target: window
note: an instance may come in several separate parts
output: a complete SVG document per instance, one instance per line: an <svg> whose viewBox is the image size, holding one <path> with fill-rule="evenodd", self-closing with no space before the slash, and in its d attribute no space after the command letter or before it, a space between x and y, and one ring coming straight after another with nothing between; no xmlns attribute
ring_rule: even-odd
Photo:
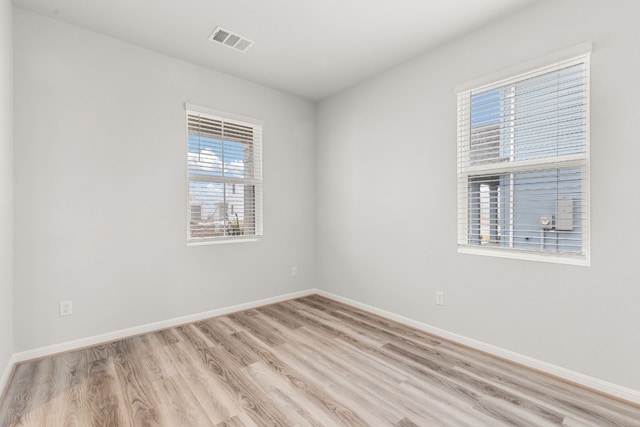
<svg viewBox="0 0 640 427"><path fill-rule="evenodd" d="M588 54L492 84L458 92L458 249L462 252L580 264L588 264L588 223L589 125L588 119L589 101L589 58Z"/></svg>
<svg viewBox="0 0 640 427"><path fill-rule="evenodd" d="M202 108L187 105L187 161L188 183L188 243L230 241L253 239L262 235L262 218L261 123L255 120L231 116L227 114L208 111Z"/></svg>

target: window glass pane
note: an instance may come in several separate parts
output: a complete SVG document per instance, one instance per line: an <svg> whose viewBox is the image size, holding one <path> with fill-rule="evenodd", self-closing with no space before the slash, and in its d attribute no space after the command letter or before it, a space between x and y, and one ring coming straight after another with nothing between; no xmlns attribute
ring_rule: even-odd
<svg viewBox="0 0 640 427"><path fill-rule="evenodd" d="M514 196L513 201L513 247L517 249L539 250L549 252L559 252L582 253L582 190L583 184L581 168L566 168L557 170L546 170L518 173L513 175ZM561 230L558 226L558 219L563 217L562 208L563 204L568 204L571 208ZM550 217L552 222L548 228L544 228L541 223L541 217Z"/></svg>
<svg viewBox="0 0 640 427"><path fill-rule="evenodd" d="M222 183L192 180L189 184L190 238L220 237L227 236L255 235L255 186L251 185L230 183Z"/></svg>
<svg viewBox="0 0 640 427"><path fill-rule="evenodd" d="M502 123L504 104L503 89L494 89L494 90L478 93L471 96L471 124L470 157L472 164L486 164L508 160L509 151L504 149L504 141L508 141L508 138L504 138L503 133L504 128Z"/></svg>
<svg viewBox="0 0 640 427"><path fill-rule="evenodd" d="M469 211L470 218L469 243L477 245L499 245L502 237L502 231L504 219L504 206L500 203L501 197L501 176L483 176L471 178L469 182L469 192L470 196Z"/></svg>
<svg viewBox="0 0 640 427"><path fill-rule="evenodd" d="M583 173L582 168L565 168L556 170L543 170L493 176L478 176L469 178L469 245L491 245L516 249L563 253L582 253L582 201ZM551 222L548 227L543 227L541 221L542 217L549 217Z"/></svg>
<svg viewBox="0 0 640 427"><path fill-rule="evenodd" d="M245 159L249 157L250 153L250 149L247 144L231 141L225 141L223 145L224 159L224 169L223 173L225 177L246 178L252 178L246 169Z"/></svg>
<svg viewBox="0 0 640 427"><path fill-rule="evenodd" d="M470 116L471 131L470 148L470 159L473 164L483 164L507 161L526 160L580 153L585 151L586 111L586 72L584 63L541 75L495 89L475 93L471 95Z"/></svg>
<svg viewBox="0 0 640 427"><path fill-rule="evenodd" d="M216 176L222 176L223 167L222 158L222 143L217 140L189 135L188 146L188 173L193 174L198 174Z"/></svg>
<svg viewBox="0 0 640 427"><path fill-rule="evenodd" d="M525 80L515 84L514 137L514 160L523 160L579 153L585 151L586 102L584 63Z"/></svg>
<svg viewBox="0 0 640 427"><path fill-rule="evenodd" d="M493 90L473 94L471 101L471 127L474 129L486 126L499 124L501 120L501 106L502 100L501 89L491 89Z"/></svg>
<svg viewBox="0 0 640 427"><path fill-rule="evenodd" d="M252 178L252 168L253 164L252 157L251 144L240 142L223 140L193 135L189 135L188 144L188 173L212 176L243 178Z"/></svg>

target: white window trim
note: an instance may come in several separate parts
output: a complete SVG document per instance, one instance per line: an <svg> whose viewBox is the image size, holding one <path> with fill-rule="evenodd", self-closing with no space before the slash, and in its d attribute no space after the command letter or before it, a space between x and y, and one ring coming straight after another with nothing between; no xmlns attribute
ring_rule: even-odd
<svg viewBox="0 0 640 427"><path fill-rule="evenodd" d="M552 68L557 64L562 62L569 61L575 58L588 55L592 52L592 43L589 41L563 49L559 51L521 63L457 85L454 88L454 94L481 89L488 86L501 85L503 81L507 81L519 76L524 75L543 68L548 67Z"/></svg>
<svg viewBox="0 0 640 427"><path fill-rule="evenodd" d="M260 185L257 185L255 191L255 207L256 215L255 234L250 236L216 237L211 238L193 239L190 236L189 221L185 220L186 228L186 244L188 247L258 242L262 241L263 237L263 224L264 220L263 201L263 179L262 136L260 142L261 148L254 153L254 159L259 167L257 172L259 179L253 180ZM250 124L264 128L265 121L250 117L222 111L198 105L184 102L185 118L185 137L184 141L188 141L189 136L189 132L186 118L189 112L196 112L220 118L228 122L235 123L242 125ZM187 188L185 206L187 206L187 215L189 215L188 209L189 205L189 172L187 167L185 170L185 187ZM226 182L247 182L247 180L241 180L230 178L221 178ZM188 143L183 164L188 165Z"/></svg>
<svg viewBox="0 0 640 427"><path fill-rule="evenodd" d="M202 246L228 244L245 243L258 242L262 241L262 235L258 236L242 237L220 237L209 239L189 240L188 239L187 246Z"/></svg>
<svg viewBox="0 0 640 427"><path fill-rule="evenodd" d="M580 255L570 255L548 254L523 250L507 250L488 247L458 246L458 253L476 255L522 260L561 264L581 266L590 266L590 260L588 256Z"/></svg>
<svg viewBox="0 0 640 427"><path fill-rule="evenodd" d="M189 103L185 103L184 106L185 110L189 111L196 111L205 114L219 117L231 122L237 122L240 124L247 124L247 123L259 126L265 126L265 121L258 119L250 117L227 112Z"/></svg>
<svg viewBox="0 0 640 427"><path fill-rule="evenodd" d="M568 155L558 158L559 162L540 159L512 162L507 165L483 165L469 166L462 170L458 169L457 207L458 239L458 253L554 263L583 266L591 266L591 232L590 167L591 160L590 141L590 96L591 90L589 86L586 104L585 156ZM461 200L459 195L467 191L465 182L459 178L461 173L465 176L498 173L513 169L517 166L523 167L523 172L528 168L535 169L545 164L553 164L554 168L574 166L579 160L584 167L582 198L587 213L582 215L582 238L584 253L578 255L550 253L513 249L503 249L473 246L468 245L468 222L459 221L460 217L469 218L467 200ZM590 56L592 48L592 42L585 42L534 60L476 79L455 86L455 96L471 96L471 92L502 86L507 82L526 78L528 75L541 73L545 68L551 69L576 63L587 63L585 78L590 84ZM467 143L459 126L457 126L457 156L460 155L462 145ZM457 111L456 122L462 113L470 114L470 110ZM460 106L459 98L456 100L459 110ZM465 101L465 107L471 104ZM511 239L514 233L509 233Z"/></svg>

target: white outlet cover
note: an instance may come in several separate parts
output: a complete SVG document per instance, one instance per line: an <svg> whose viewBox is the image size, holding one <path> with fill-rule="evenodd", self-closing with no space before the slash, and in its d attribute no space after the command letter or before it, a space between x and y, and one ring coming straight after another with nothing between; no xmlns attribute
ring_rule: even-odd
<svg viewBox="0 0 640 427"><path fill-rule="evenodd" d="M73 312L72 301L70 300L66 301L60 301L59 304L59 315L62 316L67 316L72 315Z"/></svg>
<svg viewBox="0 0 640 427"><path fill-rule="evenodd" d="M436 305L439 305L444 306L444 292L440 291L436 291Z"/></svg>

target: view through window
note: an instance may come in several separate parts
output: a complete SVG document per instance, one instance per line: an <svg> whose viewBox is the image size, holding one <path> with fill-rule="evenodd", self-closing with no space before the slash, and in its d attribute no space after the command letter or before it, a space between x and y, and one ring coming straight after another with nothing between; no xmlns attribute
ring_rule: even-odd
<svg viewBox="0 0 640 427"><path fill-rule="evenodd" d="M199 242L254 238L262 234L261 194L262 190L261 167L261 124L254 123L188 110L187 115L188 185L189 207L188 238L190 242Z"/></svg>
<svg viewBox="0 0 640 427"><path fill-rule="evenodd" d="M587 250L588 212L587 208L588 146L588 56L583 56L498 83L458 93L458 244L461 249L476 247L513 252L585 257Z"/></svg>

